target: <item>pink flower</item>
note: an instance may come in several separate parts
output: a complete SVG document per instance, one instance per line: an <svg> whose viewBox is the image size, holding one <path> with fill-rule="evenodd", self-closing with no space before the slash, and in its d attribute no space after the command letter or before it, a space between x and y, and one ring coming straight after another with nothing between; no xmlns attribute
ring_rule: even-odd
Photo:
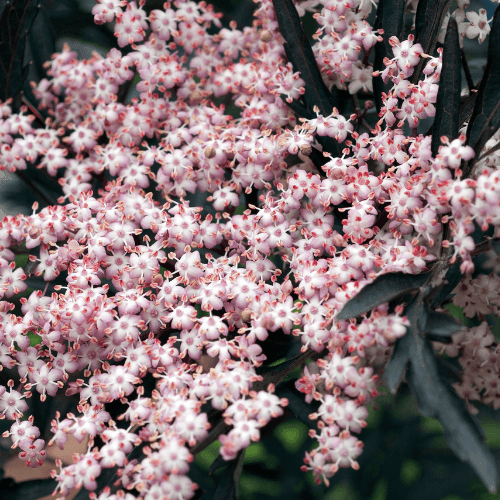
<svg viewBox="0 0 500 500"><path fill-rule="evenodd" d="M159 40L168 40L173 32L176 31L177 25L175 13L172 9L158 10L156 9L151 11L149 18L150 26Z"/></svg>
<svg viewBox="0 0 500 500"><path fill-rule="evenodd" d="M97 24L102 24L112 22L115 16L120 17L122 13L121 7L123 7L127 4L126 0L98 0L98 4L92 8L92 15L94 15L94 19Z"/></svg>
<svg viewBox="0 0 500 500"><path fill-rule="evenodd" d="M23 450L19 454L19 458L26 461L26 465L30 467L35 468L42 465L44 460L46 459L46 452L43 448L46 442L42 439L38 439L34 441L28 439L24 439L19 442L19 447Z"/></svg>
<svg viewBox="0 0 500 500"><path fill-rule="evenodd" d="M63 375L62 371L56 368L50 370L47 365L43 365L38 371L32 371L31 377L34 381L34 385L36 386L36 390L42 395L42 401L46 398L46 394L49 394L50 396L54 396L59 388L58 381L62 379Z"/></svg>
<svg viewBox="0 0 500 500"><path fill-rule="evenodd" d="M123 14L119 16L115 25L115 36L117 37L118 45L121 47L143 40L145 34L145 30L149 28L146 19L146 12L137 6L135 2L131 2L127 4L127 8Z"/></svg>
<svg viewBox="0 0 500 500"><path fill-rule="evenodd" d="M40 435L39 429L33 425L31 421L27 420L21 422L19 421L14 422L10 429L10 434L13 444L18 444L22 441L26 439L33 441Z"/></svg>
<svg viewBox="0 0 500 500"><path fill-rule="evenodd" d="M12 420L22 417L23 413L28 409L28 405L24 400L22 395L18 392L14 390L10 389L10 391L6 392L4 387L0 387L0 413L4 415L7 419Z"/></svg>
<svg viewBox="0 0 500 500"><path fill-rule="evenodd" d="M423 50L420 44L413 44L413 35L410 35L407 40L401 42L395 37L391 37L390 42L393 48L393 52L398 66L404 73L406 78L410 76L413 72L412 68L418 64Z"/></svg>

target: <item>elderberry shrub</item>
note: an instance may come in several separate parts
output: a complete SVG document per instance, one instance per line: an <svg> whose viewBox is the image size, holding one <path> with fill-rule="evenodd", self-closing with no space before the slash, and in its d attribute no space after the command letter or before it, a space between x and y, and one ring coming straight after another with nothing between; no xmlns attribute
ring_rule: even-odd
<svg viewBox="0 0 500 500"><path fill-rule="evenodd" d="M41 405L68 395L69 410L53 414L47 446L65 447L69 436L88 445L68 466L58 461L52 485L61 497L82 486L92 498L189 499L199 492L189 473L193 458L218 439L221 457L211 468L231 463L215 494L218 499L234 496L246 449L282 422L295 417L305 421L317 446L305 453L303 469L327 485L340 468L358 469L363 443L359 437L383 383L394 394L405 378L423 415L439 419L451 450L470 464L490 491L497 490L497 464L472 416L480 404L500 408L498 344L489 326L499 317L500 157L500 61L495 52L500 42L500 10L489 20L485 10L471 11L468 3L418 1L257 0L251 26L224 25L210 4L181 0L148 10L145 1L100 0L92 10L96 24L113 23L118 48L82 61L67 45L46 64L47 77L32 83L33 102L19 93L24 36L37 12L35 5L8 5L2 20L19 35L0 56L17 70L2 76L6 97L0 104L0 166L28 181L31 168L40 168L60 186L61 196L54 200L42 192L30 215L6 216L0 223L0 401L0 414L13 424L5 433L27 466L38 467L48 457ZM488 59L480 84L474 84L462 46L463 38L489 40ZM442 308L451 303L475 322L466 327ZM302 26L302 18L318 24L311 43Z"/></svg>

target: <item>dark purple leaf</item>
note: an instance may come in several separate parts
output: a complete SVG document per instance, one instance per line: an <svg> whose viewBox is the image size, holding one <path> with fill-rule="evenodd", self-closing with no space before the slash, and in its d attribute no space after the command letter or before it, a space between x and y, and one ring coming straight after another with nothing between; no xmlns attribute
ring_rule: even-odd
<svg viewBox="0 0 500 500"><path fill-rule="evenodd" d="M435 338L441 338L444 340L459 332L465 328L464 325L450 315L449 313L432 311L428 311L426 314L426 322L419 330L427 335L431 335Z"/></svg>
<svg viewBox="0 0 500 500"><path fill-rule="evenodd" d="M319 402L314 400L309 403L305 402L305 395L296 390L295 384L295 380L289 380L280 386L277 391L277 396L288 399L288 407L296 418L306 425L311 428L316 428L316 422L309 419L310 414L318 411L320 404Z"/></svg>
<svg viewBox="0 0 500 500"><path fill-rule="evenodd" d="M287 102L284 95L279 96L286 102L287 106L289 106L298 116L310 119L314 117L314 114L309 111L306 106L299 101L295 100L290 101L292 102Z"/></svg>
<svg viewBox="0 0 500 500"><path fill-rule="evenodd" d="M11 478L7 477L0 481L0 491L2 500L31 500L43 497L52 494L57 485L56 481L50 478L48 479L38 479L20 482L16 482Z"/></svg>
<svg viewBox="0 0 500 500"><path fill-rule="evenodd" d="M469 462L490 492L496 492L498 475L496 462L491 452L485 445L481 429L465 408L463 401L458 396L450 384L457 380L457 373L454 367L437 357L428 339L424 338L424 330L435 335L447 336L463 327L446 314L429 310L427 305L423 303L423 294L419 294L404 311L410 322L405 336L397 341L393 354L386 367L385 376L390 392L395 393L401 380L406 372L406 379L417 401L419 411L425 416L438 419L444 430L444 435L450 447L459 458Z"/></svg>
<svg viewBox="0 0 500 500"><path fill-rule="evenodd" d="M476 96L474 109L467 130L467 143L474 148L477 157L487 140L493 135L500 125L500 59L498 55L498 48L500 45L500 7L497 7L489 36L488 57L487 64Z"/></svg>
<svg viewBox="0 0 500 500"><path fill-rule="evenodd" d="M404 294L418 290L425 283L429 276L428 273L416 275L405 274L401 272L385 274L376 278L373 282L367 285L352 299L348 302L337 316L337 320L345 320L356 317L369 311L380 304L390 301Z"/></svg>
<svg viewBox="0 0 500 500"><path fill-rule="evenodd" d="M467 121L469 120L472 115L475 105L477 93L476 92L469 95L469 96L463 99L460 106L459 119L459 128Z"/></svg>
<svg viewBox="0 0 500 500"><path fill-rule="evenodd" d="M416 15L416 43L420 43L425 54L433 55L439 34L440 29L451 5L451 0L422 0L418 3ZM419 80L423 69L428 60L422 57L411 77L411 82L415 85Z"/></svg>
<svg viewBox="0 0 500 500"><path fill-rule="evenodd" d="M222 473L221 478L212 498L212 500L237 500L238 496L238 485L243 466L245 450L239 451L239 453L237 458L228 463L227 469Z"/></svg>
<svg viewBox="0 0 500 500"><path fill-rule="evenodd" d="M24 60L26 40L28 34L39 9L37 3L31 0L14 0L11 2L2 2L3 8L0 19L0 99L4 101L11 97L16 97L22 88L28 72L28 66L24 64Z"/></svg>
<svg viewBox="0 0 500 500"><path fill-rule="evenodd" d="M429 54L432 53L425 50L428 47L434 47L437 40L439 29L442 25L439 21L443 11L445 16L451 2L447 0L420 0L417 7L415 21L416 41L421 44L424 49L424 52Z"/></svg>
<svg viewBox="0 0 500 500"><path fill-rule="evenodd" d="M381 71L385 70L384 58L393 59L392 47L389 43L389 39L393 36L400 37L404 28L404 16L406 4L405 0L380 0L377 11L377 16L375 24L375 29L383 28L384 32L382 42L378 42L375 46L375 50L374 71ZM373 81L374 99L377 111L380 111L382 104L382 92L388 93L393 85L391 81L385 84L381 77L375 77Z"/></svg>
<svg viewBox="0 0 500 500"><path fill-rule="evenodd" d="M46 77L46 70L43 66L45 62L50 61L52 54L56 52L55 37L53 28L49 14L45 5L41 3L41 6L37 16L36 16L29 34L30 49L33 57L33 62L36 68L36 72L40 78Z"/></svg>
<svg viewBox="0 0 500 500"><path fill-rule="evenodd" d="M396 394L403 378L406 372L410 357L411 344L412 344L413 325L416 319L415 314L416 307L414 301L405 309L405 315L409 318L411 323L407 328L406 334L397 340L390 359L385 367L384 376L389 390L392 394Z"/></svg>
<svg viewBox="0 0 500 500"><path fill-rule="evenodd" d="M282 35L285 40L284 46L287 57L292 64L295 70L300 72L301 77L305 83L305 92L302 98L306 106L294 103L290 107L301 116L310 119L315 117L314 107L317 106L321 115L330 116L334 107L338 108L339 104L338 91L334 85L331 92L324 82L300 18L292 0L273 0L279 27ZM327 137L317 137L325 150L340 156L340 148L336 140Z"/></svg>
<svg viewBox="0 0 500 500"><path fill-rule="evenodd" d="M446 385L440 378L435 353L429 342L415 331L412 336L413 340L410 353L410 361L406 376L409 386L416 398L419 410L424 416L437 418L443 427L445 437L450 447L459 458L469 462L490 492L494 493L497 489L498 479L497 465L494 456L483 441L481 430L466 409L463 402L450 386Z"/></svg>
<svg viewBox="0 0 500 500"><path fill-rule="evenodd" d="M444 278L441 286L432 299L430 303L430 308L435 308L448 299L453 291L463 278L463 275L460 270L460 264L458 263L450 267L447 271Z"/></svg>
<svg viewBox="0 0 500 500"><path fill-rule="evenodd" d="M455 19L451 18L449 22L444 44L443 63L435 108L436 108L432 137L432 155L436 156L441 143L441 137L446 136L451 141L458 137L459 127L460 94L461 90L461 59L459 37L457 24Z"/></svg>
<svg viewBox="0 0 500 500"><path fill-rule="evenodd" d="M300 71L302 80L304 80L306 92L303 97L311 114L313 111L313 107L317 106L323 116L328 116L332 113L333 107L338 107L338 100L336 97L336 87L334 87L334 95L329 91L323 80L322 76L315 59L312 49L302 25L302 23L292 0L273 0L273 4L275 9L278 22L282 35L285 40L285 49L290 62L292 62L295 70Z"/></svg>

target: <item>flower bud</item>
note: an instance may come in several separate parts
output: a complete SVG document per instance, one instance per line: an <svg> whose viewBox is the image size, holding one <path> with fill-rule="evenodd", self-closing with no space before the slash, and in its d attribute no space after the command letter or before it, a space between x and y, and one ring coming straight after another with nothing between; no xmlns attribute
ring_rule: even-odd
<svg viewBox="0 0 500 500"><path fill-rule="evenodd" d="M251 310L247 308L243 310L240 317L243 322L247 322L250 321L251 317Z"/></svg>
<svg viewBox="0 0 500 500"><path fill-rule="evenodd" d="M300 151L302 155L309 156L312 152L312 147L308 144L304 144L300 146Z"/></svg>
<svg viewBox="0 0 500 500"><path fill-rule="evenodd" d="M259 38L261 41L266 43L269 42L272 38L272 33L268 30L262 30L260 33Z"/></svg>
<svg viewBox="0 0 500 500"><path fill-rule="evenodd" d="M202 100L203 96L201 92L197 90L194 90L189 94L188 99L191 105L192 104L198 103Z"/></svg>
<svg viewBox="0 0 500 500"><path fill-rule="evenodd" d="M209 159L211 159L215 157L216 155L216 151L214 147L212 146L207 146L204 151L205 157Z"/></svg>

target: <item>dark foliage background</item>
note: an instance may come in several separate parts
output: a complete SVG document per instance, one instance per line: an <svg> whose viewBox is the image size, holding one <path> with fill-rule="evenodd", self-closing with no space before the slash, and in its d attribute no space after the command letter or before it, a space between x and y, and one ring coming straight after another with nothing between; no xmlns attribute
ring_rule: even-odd
<svg viewBox="0 0 500 500"><path fill-rule="evenodd" d="M500 495L489 494L470 466L460 461L445 442L442 427L435 419L420 417L407 387L404 383L395 397L383 388L361 438L365 444L358 471L342 469L332 479L330 487L315 484L311 475L300 472L305 451L311 450L312 441L308 436L307 415L301 420L293 418L277 423L259 443L251 445L237 463L221 464L218 460L218 443L213 444L197 456L192 466L192 477L200 486L198 498L223 500L237 497L230 478L235 469L242 467L238 497L244 500L297 499L445 500L494 500ZM43 62L66 42L82 57L89 57L94 50L104 54L116 43L109 25L95 26L90 10L95 3L91 0L42 0L40 10L34 18L23 54L27 75L23 88L27 101L36 106L28 82L45 77ZM60 194L54 181L38 170L30 170L18 177L11 176L0 181L0 206L9 213L30 213L32 203L38 199L34 191L41 191L49 199L56 199ZM52 492L54 483L48 480L17 484L5 477L0 467L0 496L6 500L35 498ZM56 410L67 413L77 401L59 396L41 405L36 396L30 400L31 412L40 428L47 427ZM218 10L224 12L224 24L234 19L241 26L251 21L254 4L249 0L218 0L212 2ZM486 436L486 443L498 459L500 455L500 429L499 412L482 407L479 417ZM466 50L471 62L472 79L478 81L486 61L483 48L465 41ZM0 466L14 453L9 447L9 440L0 439ZM147 0L147 9L161 8L163 1ZM464 321L459 308L452 308L452 315ZM9 428L10 422L0 421L0 433ZM500 329L497 324L493 332L500 341ZM81 491L77 498L88 498L88 492ZM492 3L485 1L485 8L492 10ZM6 6L6 1L0 1L2 13ZM9 379L6 369L0 376ZM220 466L216 471L213 462Z"/></svg>

